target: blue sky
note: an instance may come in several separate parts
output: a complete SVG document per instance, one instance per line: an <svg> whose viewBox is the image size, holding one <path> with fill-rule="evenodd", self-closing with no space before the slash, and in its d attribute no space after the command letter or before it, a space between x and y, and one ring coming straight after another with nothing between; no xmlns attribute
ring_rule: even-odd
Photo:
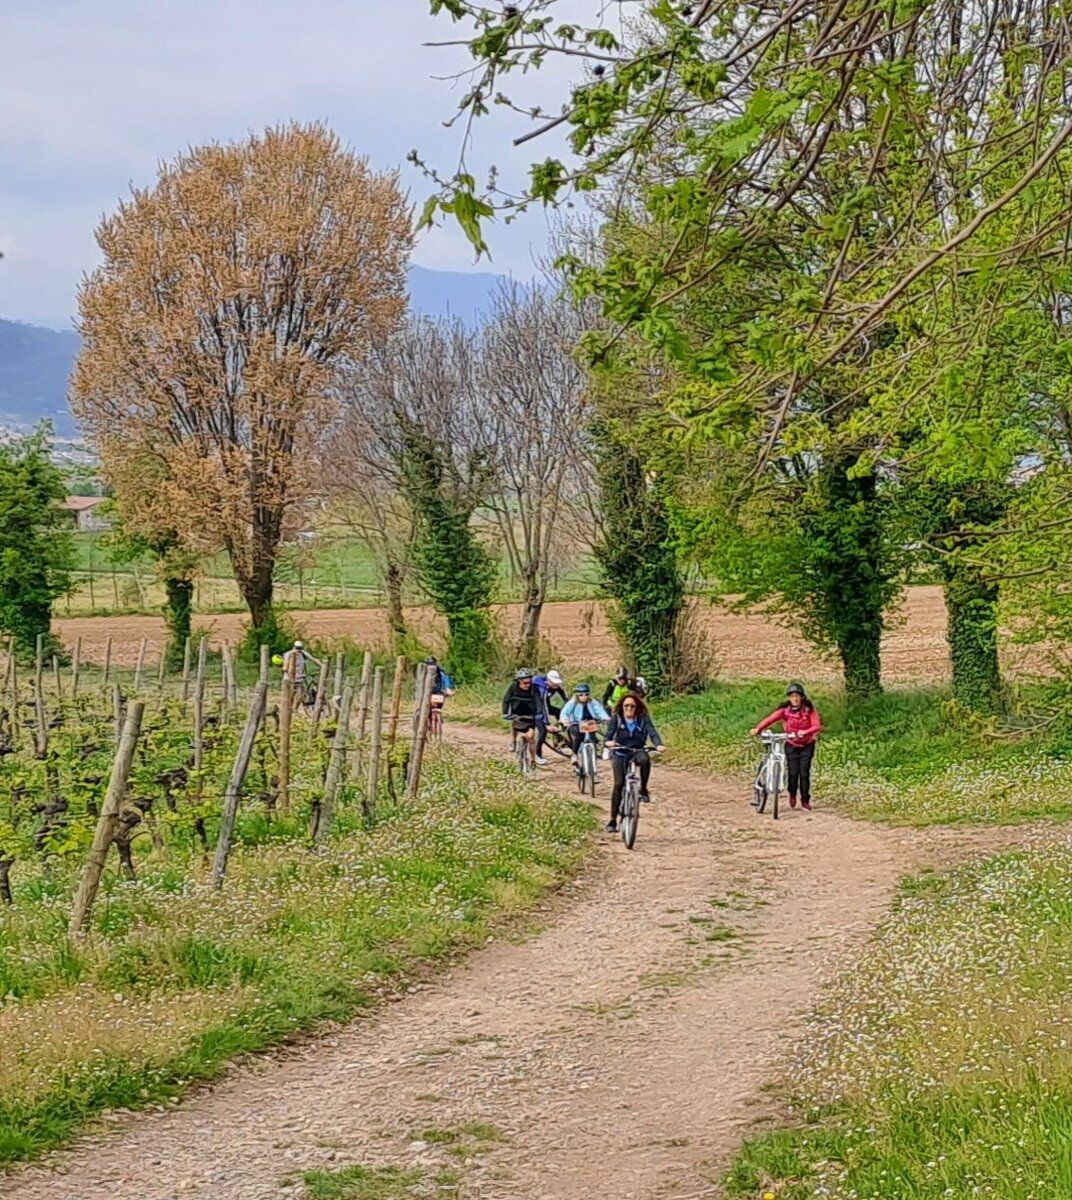
<svg viewBox="0 0 1072 1200"><path fill-rule="evenodd" d="M457 50L424 48L421 42L457 36L448 20L430 18L425 0L3 0L4 51L0 90L0 316L56 325L71 319L78 280L96 261L93 227L131 186L151 183L156 165L194 143L239 138L252 129L287 120L323 119L378 167L402 166L411 147L441 168L452 170L458 155L459 133L442 129L462 86L434 79L464 64ZM528 277L546 241L549 220L541 211L493 233L493 263L478 267ZM560 151L552 140L517 153L509 149L510 137L526 127L503 112L482 124L473 161L478 178L493 161L514 181L530 158ZM428 267L457 270L474 267L471 249L452 228L423 236L413 260ZM564 68L553 63L543 78L520 85L553 108L566 90ZM403 175L415 201L423 201L429 185L408 166ZM598 0L563 0L563 18Z"/></svg>

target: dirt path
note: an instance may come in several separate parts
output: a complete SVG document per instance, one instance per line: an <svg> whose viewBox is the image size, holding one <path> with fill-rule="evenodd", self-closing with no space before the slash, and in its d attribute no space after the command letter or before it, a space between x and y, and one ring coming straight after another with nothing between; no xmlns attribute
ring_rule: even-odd
<svg viewBox="0 0 1072 1200"><path fill-rule="evenodd" d="M897 880L907 869L964 852L976 835L882 829L823 813L790 812L776 824L753 814L734 787L691 774L661 769L633 854L605 835L585 877L547 907L545 928L522 940L490 946L433 984L315 1043L235 1070L219 1085L171 1111L122 1118L102 1142L86 1142L51 1163L0 1181L0 1196L29 1200L254 1200L302 1194L295 1172L316 1167L395 1165L425 1172L458 1169L464 1196L486 1200L587 1200L599 1196L659 1200L714 1197L718 1166L767 1109L763 1088L775 1081L798 1021L828 974L848 964L887 906ZM501 747L501 737L455 726L451 732L475 750ZM552 772L556 786L573 788L561 765Z"/></svg>

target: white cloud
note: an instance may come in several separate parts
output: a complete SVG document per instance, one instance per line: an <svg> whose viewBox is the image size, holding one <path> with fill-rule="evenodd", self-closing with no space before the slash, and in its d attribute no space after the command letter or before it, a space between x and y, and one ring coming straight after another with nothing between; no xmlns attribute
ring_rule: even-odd
<svg viewBox="0 0 1072 1200"><path fill-rule="evenodd" d="M442 168L453 169L461 135L441 128L459 94L433 76L466 65L458 51L426 48L421 42L453 36L450 22L430 18L425 0L153 0L9 0L5 6L5 58L0 111L0 244L7 248L0 266L0 315L51 320L73 311L77 279L96 262L92 228L129 188L150 183L157 163L203 140L228 140L275 122L326 119L354 148L382 167L399 165L413 146ZM537 213L495 233L493 268L527 277L546 239L546 217ZM505 180L517 179L534 151L511 152L508 139L518 130L517 118L498 112L481 125L473 165L479 175L495 160L505 168ZM460 269L473 264L472 252L456 229L435 230L420 243L414 258L425 265ZM553 64L547 75L519 86L557 102L565 83L563 68ZM416 170L404 167L404 178L416 201L430 190ZM537 146L536 157L558 149Z"/></svg>

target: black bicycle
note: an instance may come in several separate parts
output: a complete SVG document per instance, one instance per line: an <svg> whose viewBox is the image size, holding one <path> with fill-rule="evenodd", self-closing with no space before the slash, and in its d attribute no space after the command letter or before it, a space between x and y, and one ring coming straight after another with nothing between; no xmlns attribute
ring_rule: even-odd
<svg viewBox="0 0 1072 1200"><path fill-rule="evenodd" d="M622 758L628 756L628 764L619 808L618 819L623 842L629 851L634 848L638 827L641 803L641 791L640 770L637 758L639 751L618 749L614 743L607 743L607 748Z"/></svg>

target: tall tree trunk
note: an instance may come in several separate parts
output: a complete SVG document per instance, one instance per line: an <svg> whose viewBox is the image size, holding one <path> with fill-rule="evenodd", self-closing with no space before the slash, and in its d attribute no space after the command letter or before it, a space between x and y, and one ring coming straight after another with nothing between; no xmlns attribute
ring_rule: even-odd
<svg viewBox="0 0 1072 1200"><path fill-rule="evenodd" d="M397 650L403 645L407 635L403 605L402 592L403 572L401 566L392 559L388 559L384 576L384 583L386 602L386 614L393 647Z"/></svg>
<svg viewBox="0 0 1072 1200"><path fill-rule="evenodd" d="M851 702L865 701L881 692L881 647L885 609L895 588L893 574L884 540L884 517L874 474L853 475L858 456L849 454L823 465L820 483L824 501L807 526L807 535L816 543L813 549L817 578L817 599L824 611L823 626L830 630L841 658L846 695Z"/></svg>
<svg viewBox="0 0 1072 1200"><path fill-rule="evenodd" d="M610 618L625 658L632 660L653 695L665 693L672 686L675 664L679 659L677 636L685 600L685 585L671 534L663 481L650 475L634 451L616 441L604 427L595 428L605 532L595 551L603 585L616 604Z"/></svg>
<svg viewBox="0 0 1072 1200"><path fill-rule="evenodd" d="M952 690L955 700L973 711L986 715L996 714L1002 709L1002 687L998 650L998 586L984 579L978 571L960 562L950 562L941 569L948 617L948 637L952 670Z"/></svg>
<svg viewBox="0 0 1072 1200"><path fill-rule="evenodd" d="M178 670L182 668L184 652L187 640L191 635L191 629L194 587L193 581L188 579L169 577L165 579L166 602L165 617L169 639L166 651L166 662L169 669Z"/></svg>
<svg viewBox="0 0 1072 1200"><path fill-rule="evenodd" d="M538 650L539 628L546 592L544 580L533 569L526 580L526 588L523 603L523 609L517 649L518 659L520 663L531 663L535 661Z"/></svg>

